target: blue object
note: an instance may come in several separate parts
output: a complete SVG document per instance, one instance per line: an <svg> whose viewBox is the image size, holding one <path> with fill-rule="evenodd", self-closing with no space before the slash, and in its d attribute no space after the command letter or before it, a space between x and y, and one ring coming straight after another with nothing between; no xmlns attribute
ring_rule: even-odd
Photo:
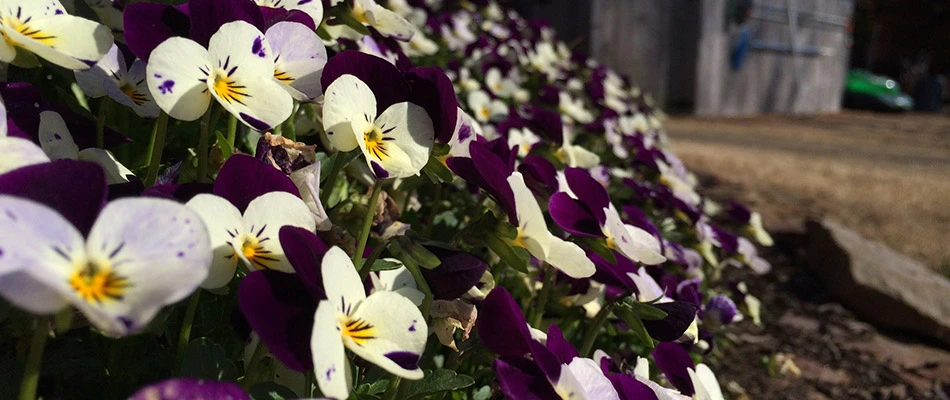
<svg viewBox="0 0 950 400"><path fill-rule="evenodd" d="M730 59L733 70L738 70L742 66L750 48L751 38L748 27L744 24L741 27L731 53Z"/></svg>

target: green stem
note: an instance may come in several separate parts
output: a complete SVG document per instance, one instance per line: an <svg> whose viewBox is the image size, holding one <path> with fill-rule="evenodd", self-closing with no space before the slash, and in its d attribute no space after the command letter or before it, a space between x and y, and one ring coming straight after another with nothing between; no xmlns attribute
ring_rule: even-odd
<svg viewBox="0 0 950 400"><path fill-rule="evenodd" d="M372 266L376 260L380 257L381 253L385 250L387 243L383 243L374 249L369 258L367 258L359 272L361 281L364 280L371 270Z"/></svg>
<svg viewBox="0 0 950 400"><path fill-rule="evenodd" d="M208 182L209 160L209 136L210 120L213 107L209 107L208 111L205 113L200 122L199 129L199 139L198 146L196 150L198 159L197 176L197 182Z"/></svg>
<svg viewBox="0 0 950 400"><path fill-rule="evenodd" d="M536 303L531 326L537 329L541 329L541 325L543 316L548 299L550 295L550 292L555 284L555 281L557 273L552 267L545 266L543 270L544 276L543 284Z"/></svg>
<svg viewBox="0 0 950 400"><path fill-rule="evenodd" d="M417 286L417 288L425 294L423 302L421 306L421 311L424 317L428 320L431 306L434 298L434 294L421 273L420 267L412 259L408 258L403 260L404 264L413 277Z"/></svg>
<svg viewBox="0 0 950 400"><path fill-rule="evenodd" d="M356 251L353 255L353 262L354 266L359 265L359 261L362 260L362 256L365 249L369 234L375 214L376 205L382 186L382 181L376 180L372 192L368 201L368 206L358 239Z"/></svg>
<svg viewBox="0 0 950 400"><path fill-rule="evenodd" d="M325 183L321 189L320 194L321 202L325 207L329 207L328 203L330 196L332 193L336 182L344 166L344 161L345 153L341 152L337 152L331 171Z"/></svg>
<svg viewBox="0 0 950 400"><path fill-rule="evenodd" d="M259 341L253 353L250 361L248 362L248 366L242 381L242 387L246 390L250 388L253 384L257 382L257 375L261 374L258 371L262 365L261 361L267 353L266 345L261 341Z"/></svg>
<svg viewBox="0 0 950 400"><path fill-rule="evenodd" d="M395 375L390 381L385 393L384 394L382 400L393 400L398 392L402 382L401 378Z"/></svg>
<svg viewBox="0 0 950 400"><path fill-rule="evenodd" d="M178 338L175 369L179 369L183 361L185 352L190 341L190 337L194 319L199 301L201 290L200 288L191 295L185 314Z"/></svg>
<svg viewBox="0 0 950 400"><path fill-rule="evenodd" d="M227 131L226 139L231 148L234 149L236 138L237 123L238 123L237 119L234 115L229 113L229 117Z"/></svg>
<svg viewBox="0 0 950 400"><path fill-rule="evenodd" d="M149 165L145 183L146 187L154 185L156 181L164 147L168 122L168 115L162 111L156 121L150 143L149 159Z"/></svg>
<svg viewBox="0 0 950 400"><path fill-rule="evenodd" d="M19 400L32 400L36 399L36 392L40 376L40 373L45 345L49 335L49 327L52 316L41 316L36 319L36 326L33 333L27 360L21 382Z"/></svg>
<svg viewBox="0 0 950 400"><path fill-rule="evenodd" d="M104 148L104 132L106 117L106 111L108 103L108 97L103 97L99 104L98 112L96 118L96 147L101 149Z"/></svg>
<svg viewBox="0 0 950 400"><path fill-rule="evenodd" d="M587 357L592 349L594 343L602 327L612 312L614 303L611 302L602 307L593 320L593 321L586 331L582 344L580 348L579 352L582 357Z"/></svg>

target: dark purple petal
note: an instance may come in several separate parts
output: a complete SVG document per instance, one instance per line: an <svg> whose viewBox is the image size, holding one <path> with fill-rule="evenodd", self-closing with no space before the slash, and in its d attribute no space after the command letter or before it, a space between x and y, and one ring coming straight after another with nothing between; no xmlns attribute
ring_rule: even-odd
<svg viewBox="0 0 950 400"><path fill-rule="evenodd" d="M550 350L539 342L533 340L529 340L529 349L530 347L532 357L537 365L542 370L549 381L557 382L560 376L562 364L556 355Z"/></svg>
<svg viewBox="0 0 950 400"><path fill-rule="evenodd" d="M702 303L702 295L700 288L702 281L701 279L688 279L679 283L676 287L676 299L689 302L699 307Z"/></svg>
<svg viewBox="0 0 950 400"><path fill-rule="evenodd" d="M458 116L458 102L452 82L441 69L434 67L422 67L413 69L405 76L412 89L407 100L425 108L433 122L435 133L435 141L446 144L451 139Z"/></svg>
<svg viewBox="0 0 950 400"><path fill-rule="evenodd" d="M238 294L239 306L248 323L272 353L289 368L302 372L312 369L312 357L310 349L311 330L316 303L298 275L268 270L252 271L242 280Z"/></svg>
<svg viewBox="0 0 950 400"><path fill-rule="evenodd" d="M512 172L498 156L485 148L484 144L477 142L470 142L470 149L471 158L457 157L452 157L447 160L447 165L458 175L471 184L483 189L491 195L507 214L510 222L517 227L517 215L514 200L514 195L507 181Z"/></svg>
<svg viewBox="0 0 950 400"><path fill-rule="evenodd" d="M622 374L613 374L608 377L614 387L617 391L621 400L659 400L655 393L650 387L633 377Z"/></svg>
<svg viewBox="0 0 950 400"><path fill-rule="evenodd" d="M502 356L512 356L521 357L530 352L529 342L534 342L531 338L526 320L517 304L505 288L496 286L486 297L479 307L479 317L476 323L476 327L483 342L488 349Z"/></svg>
<svg viewBox="0 0 950 400"><path fill-rule="evenodd" d="M128 176L129 182L108 185L108 200L110 201L121 198L128 197L137 197L141 195L145 189L143 182L133 175Z"/></svg>
<svg viewBox="0 0 950 400"><path fill-rule="evenodd" d="M605 188L591 176L586 170L579 168L567 168L564 172L566 179L571 190L579 200L586 204L590 208L600 225L603 226L606 220L606 215L603 209L608 207L610 203L610 198Z"/></svg>
<svg viewBox="0 0 950 400"><path fill-rule="evenodd" d="M683 301L671 301L673 302L658 303L651 305L667 313L667 317L661 320L643 320L643 323L650 336L662 342L671 342L679 339L694 321L698 308L697 306L691 303Z"/></svg>
<svg viewBox="0 0 950 400"><path fill-rule="evenodd" d="M263 15L258 7L253 1L241 0L190 0L188 3L191 25L189 33L191 39L207 47L211 36L218 31L221 26L229 22L240 21L248 22L262 32L265 31Z"/></svg>
<svg viewBox="0 0 950 400"><path fill-rule="evenodd" d="M404 351L397 351L384 354L384 356L388 358L402 368L407 370L411 370L418 369L418 363L420 359L420 355L415 353Z"/></svg>
<svg viewBox="0 0 950 400"><path fill-rule="evenodd" d="M636 292L636 287L627 274L630 273L636 274L638 270L638 266L632 261L625 257L615 255L615 263L610 263L592 251L588 251L586 256L594 262L596 269L593 279L604 284L609 288L619 289L621 294L627 294Z"/></svg>
<svg viewBox="0 0 950 400"><path fill-rule="evenodd" d="M559 113L537 107L529 106L528 111L529 115L528 120L528 127L533 131L559 145L563 144L563 123Z"/></svg>
<svg viewBox="0 0 950 400"><path fill-rule="evenodd" d="M515 357L499 357L495 361L493 366L499 382L500 389L506 398L514 400L547 400L560 398L556 393L538 366L526 359Z"/></svg>
<svg viewBox="0 0 950 400"><path fill-rule="evenodd" d="M664 373L670 383L684 395L691 396L695 393L687 369L690 368L696 368L687 351L681 345L674 343L664 343L658 343L652 354L658 368Z"/></svg>
<svg viewBox="0 0 950 400"><path fill-rule="evenodd" d="M484 148L496 155L502 160L509 174L515 170L515 164L517 160L517 152L516 147L508 144L507 139L503 138L497 138L490 141L484 142Z"/></svg>
<svg viewBox="0 0 950 400"><path fill-rule="evenodd" d="M425 246L428 250L441 260L441 264L436 269L422 269L422 274L432 291L435 299L444 300L450 300L457 299L478 283L489 266L482 260L467 252L456 251L433 246Z"/></svg>
<svg viewBox="0 0 950 400"><path fill-rule="evenodd" d="M282 226L278 235L286 257L303 283L313 299L318 301L326 298L321 271L322 260L328 249L327 245L314 234L306 229L292 226Z"/></svg>
<svg viewBox="0 0 950 400"><path fill-rule="evenodd" d="M174 378L152 384L144 387L130 397L129 400L191 400L214 399L251 400L250 396L238 385L233 383L187 378Z"/></svg>
<svg viewBox="0 0 950 400"><path fill-rule="evenodd" d="M142 2L127 5L123 14L124 36L129 48L134 55L143 60L147 61L151 51L165 40L175 36L187 37L190 30L190 22L187 15L171 5L155 3Z"/></svg>
<svg viewBox="0 0 950 400"><path fill-rule="evenodd" d="M548 328L546 345L548 350L555 355L561 364L568 364L575 358L580 356L577 350L570 343L566 341L560 328L553 324Z"/></svg>
<svg viewBox="0 0 950 400"><path fill-rule="evenodd" d="M29 199L53 208L73 224L84 236L88 234L99 213L106 203L108 191L105 173L99 165L91 162L68 160L58 160L53 162L32 165L14 170L0 176L0 194L12 195Z"/></svg>
<svg viewBox="0 0 950 400"><path fill-rule="evenodd" d="M291 179L279 170L251 156L236 154L229 158L219 172L214 184L214 194L224 198L228 200L243 213L249 203L254 199L266 193L274 191L284 191L300 197L299 191Z"/></svg>
<svg viewBox="0 0 950 400"><path fill-rule="evenodd" d="M578 200L572 198L567 193L561 192L557 192L550 197L548 205L548 211L554 221L565 231L578 236L595 237L604 237L600 225L592 211L585 204Z"/></svg>
<svg viewBox="0 0 950 400"><path fill-rule="evenodd" d="M263 6L260 6L260 10L262 14L264 23L264 31L274 25L280 22L294 22L302 24L306 26L311 30L316 30L313 19L307 14L298 10L289 10L285 8L279 8Z"/></svg>
<svg viewBox="0 0 950 400"><path fill-rule="evenodd" d="M518 167L518 171L523 175L527 186L536 194L544 197L548 197L559 189L557 177L557 171L555 167L551 162L544 158L536 155L527 155Z"/></svg>
<svg viewBox="0 0 950 400"><path fill-rule="evenodd" d="M726 214L734 221L740 224L747 224L751 218L751 211L745 206L739 203L733 201L729 201L727 207Z"/></svg>
<svg viewBox="0 0 950 400"><path fill-rule="evenodd" d="M737 236L718 227L713 225L710 225L716 240L720 243L720 248L728 254L736 254L738 250L738 238Z"/></svg>
<svg viewBox="0 0 950 400"><path fill-rule="evenodd" d="M381 115L383 111L393 104L407 100L410 90L409 84L397 68L382 58L352 50L346 50L328 59L321 78L321 84L325 89L335 80L346 73L355 76L364 82L374 93L377 103L377 115ZM454 120L451 125L454 129Z"/></svg>
<svg viewBox="0 0 950 400"><path fill-rule="evenodd" d="M209 194L213 193L213 185L209 183L203 183L192 182L181 184L169 184L157 185L147 188L143 191L142 196L149 197L156 197L179 201L185 203L198 194Z"/></svg>

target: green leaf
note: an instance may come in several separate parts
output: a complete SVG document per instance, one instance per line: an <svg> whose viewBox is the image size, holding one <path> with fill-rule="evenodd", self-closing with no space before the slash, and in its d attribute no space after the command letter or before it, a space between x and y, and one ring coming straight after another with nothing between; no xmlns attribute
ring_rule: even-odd
<svg viewBox="0 0 950 400"><path fill-rule="evenodd" d="M300 397L290 389L286 387L273 382L262 382L252 386L248 392L253 400L273 400L296 399Z"/></svg>
<svg viewBox="0 0 950 400"><path fill-rule="evenodd" d="M218 145L221 150L224 159L228 159L233 153L233 149L231 145L227 140L222 132L216 131L215 133L217 140Z"/></svg>
<svg viewBox="0 0 950 400"><path fill-rule="evenodd" d="M204 379L221 380L236 380L239 376L237 368L233 361L227 357L223 348L219 345L207 338L200 338L191 342L186 349L181 368L181 375L186 376Z"/></svg>
<svg viewBox="0 0 950 400"><path fill-rule="evenodd" d="M448 154L451 148L448 144L440 143L434 143L432 150L432 155L436 157L444 156Z"/></svg>
<svg viewBox="0 0 950 400"><path fill-rule="evenodd" d="M383 259L378 259L374 261L374 262L370 270L373 271L382 271L398 269L404 265L401 263Z"/></svg>
<svg viewBox="0 0 950 400"><path fill-rule="evenodd" d="M390 382L390 379L380 379L370 383L362 384L357 387L354 391L357 395L376 395L381 394L385 392Z"/></svg>
<svg viewBox="0 0 950 400"><path fill-rule="evenodd" d="M432 182L437 184L441 182L452 182L454 179L454 175L435 155L430 155L426 165L423 167L423 171Z"/></svg>
<svg viewBox="0 0 950 400"><path fill-rule="evenodd" d="M614 264L617 262L613 251L607 245L606 240L602 238L582 237L575 238L575 242L583 248L589 249L593 251L609 263Z"/></svg>
<svg viewBox="0 0 950 400"><path fill-rule="evenodd" d="M656 348L653 340L650 336L642 322L642 320L636 315L634 313L631 308L622 305L615 308L615 313L619 315L627 324L629 326L630 330L640 341L643 345L650 349Z"/></svg>
<svg viewBox="0 0 950 400"><path fill-rule="evenodd" d="M429 269L433 269L441 265L441 260L419 243L403 236L396 239L391 242L391 250L402 255L402 256L411 258L415 263L424 268Z"/></svg>
<svg viewBox="0 0 950 400"><path fill-rule="evenodd" d="M524 273L528 273L527 266L530 258L528 253L524 248L510 245L508 241L495 234L488 234L488 247L506 264L517 271Z"/></svg>
<svg viewBox="0 0 950 400"><path fill-rule="evenodd" d="M405 383L413 382L409 390L407 396L408 399L418 398L446 391L452 391L462 389L474 384L474 380L471 376L457 374L455 371L444 369L439 369L426 374L423 379L418 381L406 381Z"/></svg>
<svg viewBox="0 0 950 400"><path fill-rule="evenodd" d="M451 210L448 210L443 212L436 215L433 220L433 224L443 224L452 227L458 226L459 222L458 218L455 216L455 212Z"/></svg>
<svg viewBox="0 0 950 400"><path fill-rule="evenodd" d="M651 304L635 301L625 301L625 305L630 306L633 313L642 320L661 320L667 317L669 315L662 310L652 306Z"/></svg>

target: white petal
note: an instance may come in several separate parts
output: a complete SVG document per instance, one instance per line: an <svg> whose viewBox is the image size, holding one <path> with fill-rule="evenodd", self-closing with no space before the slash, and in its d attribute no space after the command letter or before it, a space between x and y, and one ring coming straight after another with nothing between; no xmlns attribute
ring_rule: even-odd
<svg viewBox="0 0 950 400"><path fill-rule="evenodd" d="M74 262L83 258L83 248L84 242L82 236L76 228L56 211L42 204L25 199L6 195L0 195L0 276L21 270L44 277L43 282L59 280L51 275L68 272ZM61 285L65 285L65 279Z"/></svg>
<svg viewBox="0 0 950 400"><path fill-rule="evenodd" d="M11 44L4 40L0 42L0 61L7 63L11 63L16 57L16 48Z"/></svg>
<svg viewBox="0 0 950 400"><path fill-rule="evenodd" d="M299 10L309 15L313 19L315 26L319 26L322 22L324 11L323 6L323 2L318 0L304 0L296 1L296 5L292 2L282 3L281 0L257 0L256 3L261 6Z"/></svg>
<svg viewBox="0 0 950 400"><path fill-rule="evenodd" d="M774 242L771 236L763 227L761 215L757 212L752 212L749 221L749 228L758 242L762 245L768 247L772 246Z"/></svg>
<svg viewBox="0 0 950 400"><path fill-rule="evenodd" d="M147 118L154 118L158 116L160 112L160 108L152 96L147 84L146 75L147 64L141 60L136 60L128 71L121 80L112 84L107 84L103 87L107 95L119 103L131 108L137 115Z"/></svg>
<svg viewBox="0 0 950 400"><path fill-rule="evenodd" d="M640 267L636 274L632 273L627 273L628 277L632 280L637 289L640 301L652 301L658 299L662 302L672 301L666 295L664 290L659 285L647 272L645 268Z"/></svg>
<svg viewBox="0 0 950 400"><path fill-rule="evenodd" d="M55 64L68 69L79 70L87 69L101 59L109 50L113 44L113 36L110 29L104 25L82 18L65 14L60 14L43 17L35 16L17 30L12 26L3 26L3 31L7 38L27 50ZM28 32L28 36L20 32Z"/></svg>
<svg viewBox="0 0 950 400"><path fill-rule="evenodd" d="M8 135L7 117L7 113L4 101L0 96L0 138L5 137Z"/></svg>
<svg viewBox="0 0 950 400"><path fill-rule="evenodd" d="M592 276L596 269L592 261L586 255L584 251L577 244L563 240L552 235L549 244L549 253L545 261L567 275L573 278L583 278Z"/></svg>
<svg viewBox="0 0 950 400"><path fill-rule="evenodd" d="M424 298L425 294L417 289L415 280L410 272L404 266L393 270L380 271L378 274L378 280L374 280L374 285L378 290L382 290L395 292L407 298L417 306L421 305ZM399 261L394 259L386 259L393 261ZM378 282L379 286L375 286Z"/></svg>
<svg viewBox="0 0 950 400"><path fill-rule="evenodd" d="M255 236L258 242L255 256L246 258L252 268L259 269L265 268L287 272L294 272L293 268L287 260L280 244L279 235L282 226L291 226L303 228L311 232L315 231L315 220L311 217L309 209L301 199L287 192L276 191L264 194L251 201L245 211L243 218L248 233ZM243 258L247 255L247 250L237 254ZM231 242L237 248L242 244Z"/></svg>
<svg viewBox="0 0 950 400"><path fill-rule="evenodd" d="M615 399L619 400L619 396L609 379L605 376L597 363L590 359L584 358L576 357L567 365L562 365L561 373L558 381L555 386L555 390L564 395L571 395L567 398L576 399L597 399L610 400Z"/></svg>
<svg viewBox="0 0 950 400"><path fill-rule="evenodd" d="M110 185L129 182L129 176L134 176L133 172L117 161L113 154L109 151L97 148L88 148L79 152L77 157L79 160L95 162L101 166L105 172L107 180Z"/></svg>
<svg viewBox="0 0 950 400"><path fill-rule="evenodd" d="M377 4L376 4L372 11L372 20L375 20L370 24L381 34L402 41L407 41L411 40L415 32L413 25L403 17Z"/></svg>
<svg viewBox="0 0 950 400"><path fill-rule="evenodd" d="M713 372L704 364L701 363L696 366L695 372L691 367L687 370L689 374L692 384L696 392L694 398L698 400L723 400L724 398L717 379Z"/></svg>
<svg viewBox="0 0 950 400"><path fill-rule="evenodd" d="M649 232L631 225L626 225L622 222L618 213L614 207L611 205L603 209L606 216L605 226L603 228L605 235L612 240L613 246L623 255L633 261L639 262L650 265L655 265L666 261L666 259L661 253L661 248L659 240Z"/></svg>
<svg viewBox="0 0 950 400"><path fill-rule="evenodd" d="M349 151L358 147L358 140L361 140L366 127L376 119L376 99L372 91L364 82L352 75L344 74L332 82L325 90L325 98L323 110L323 122L327 137L333 147L339 151Z"/></svg>
<svg viewBox="0 0 950 400"><path fill-rule="evenodd" d="M424 374L417 364L425 348L428 330L425 320L418 308L407 298L396 293L383 291L372 294L358 306L350 321L359 321L373 326L363 333L373 337L357 341L344 334L344 343L348 349L367 360L398 376L409 379L421 379Z"/></svg>
<svg viewBox="0 0 950 400"><path fill-rule="evenodd" d="M85 94L90 97L95 98L101 97L106 94L103 88L104 81L108 79L112 79L116 72L121 70L124 71L124 65L120 70L120 63L124 64L124 59L122 58L117 46L113 44L108 53L97 63L92 67L86 70L78 70L74 72L76 82Z"/></svg>
<svg viewBox="0 0 950 400"><path fill-rule="evenodd" d="M321 267L321 273L325 287L326 294L328 299L340 313L348 315L352 314L358 304L366 299L365 290L351 259L343 250L334 245L324 256Z"/></svg>
<svg viewBox="0 0 950 400"><path fill-rule="evenodd" d="M210 55L206 49L194 41L179 37L173 37L164 41L151 52L147 66L147 82L149 90L158 106L173 118L186 121L196 120L204 114L210 105L211 97L206 83L207 73L201 72L209 70L211 63Z"/></svg>
<svg viewBox="0 0 950 400"><path fill-rule="evenodd" d="M12 304L33 314L42 315L55 314L70 304L68 300L57 291L36 279L33 275L24 271L20 271L0 276L0 295Z"/></svg>
<svg viewBox="0 0 950 400"><path fill-rule="evenodd" d="M0 136L0 154L4 154L0 159L0 174L8 172L21 167L42 163L50 161L44 150L29 140L17 137Z"/></svg>
<svg viewBox="0 0 950 400"><path fill-rule="evenodd" d="M295 184L301 194L301 198L310 210L315 222L316 230L321 231L326 231L331 229L332 225L325 209L319 197L319 184L321 169L321 162L316 163L298 170L291 173L290 178Z"/></svg>
<svg viewBox="0 0 950 400"><path fill-rule="evenodd" d="M324 395L332 398L345 399L349 397L349 392L352 382L349 363L346 356L337 319L337 311L333 303L324 299L319 304L315 313L311 337L311 348L315 375L319 388Z"/></svg>
<svg viewBox="0 0 950 400"><path fill-rule="evenodd" d="M199 194L191 199L186 206L195 211L203 221L209 236L209 247L213 252L213 256L209 274L201 286L210 289L217 288L227 285L234 276L239 259L235 253L231 242L237 237L241 237L247 233L240 211L224 198L209 194Z"/></svg>
<svg viewBox="0 0 950 400"><path fill-rule="evenodd" d="M46 153L52 160L63 159L77 159L79 150L70 133L61 115L54 111L44 111L40 113L40 119L38 131L38 138L41 146Z"/></svg>
<svg viewBox="0 0 950 400"><path fill-rule="evenodd" d="M536 257L542 259L547 258L548 252L548 239L552 236L548 230L539 204L531 191L529 190L524 182L523 177L519 172L514 172L507 180L514 195L514 199L519 227L519 234L526 239L534 239L529 244L535 243L533 246L528 246L528 250ZM534 251L531 247L535 247Z"/></svg>
<svg viewBox="0 0 950 400"><path fill-rule="evenodd" d="M322 87L320 81L327 58L326 48L317 34L302 24L291 22L280 22L269 28L265 35L277 57L274 74L277 79L292 89L291 93L297 101L308 101L322 94Z"/></svg>
<svg viewBox="0 0 950 400"><path fill-rule="evenodd" d="M212 257L207 229L198 214L187 207L171 200L148 198L127 198L113 201L105 207L90 232L86 247L89 262L110 266L115 274L127 280L128 286L121 290L119 298L96 301L85 299L72 292L73 302L98 328L111 335L124 335L144 327L163 306L178 302L193 292L207 276Z"/></svg>
<svg viewBox="0 0 950 400"><path fill-rule="evenodd" d="M374 124L374 132L358 142L370 166L379 179L391 177L402 178L417 175L428 161L434 139L434 130L432 122L425 109L415 104L404 102L393 105L386 109L376 120ZM388 176L380 176L378 170L371 164L375 162L387 172Z"/></svg>
<svg viewBox="0 0 950 400"><path fill-rule="evenodd" d="M38 17L54 15L58 12L64 13L65 9L59 0L7 0L2 2L4 8L11 11L18 8L23 17Z"/></svg>

